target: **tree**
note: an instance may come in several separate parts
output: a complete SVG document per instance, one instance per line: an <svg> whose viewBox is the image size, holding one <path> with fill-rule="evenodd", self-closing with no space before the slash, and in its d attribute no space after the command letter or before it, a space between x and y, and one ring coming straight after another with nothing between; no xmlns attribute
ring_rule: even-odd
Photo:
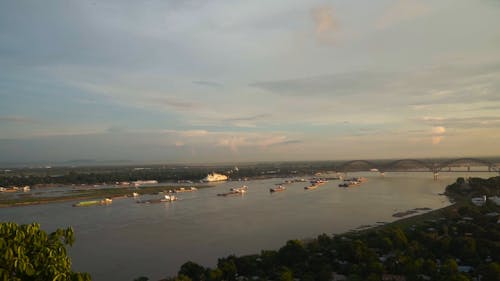
<svg viewBox="0 0 500 281"><path fill-rule="evenodd" d="M201 266L196 263L189 261L182 265L180 270L178 274L180 275L184 275L190 278L194 281L199 281L204 280L204 278L205 268Z"/></svg>
<svg viewBox="0 0 500 281"><path fill-rule="evenodd" d="M283 267L280 272L278 280L281 281L293 281L293 275L292 271L288 268L287 267Z"/></svg>
<svg viewBox="0 0 500 281"><path fill-rule="evenodd" d="M281 263L286 266L296 267L305 261L307 257L307 252L303 245L302 241L296 240L291 240L286 243L286 245L279 249L278 254L278 258Z"/></svg>
<svg viewBox="0 0 500 281"><path fill-rule="evenodd" d="M58 229L54 232L49 234L40 229L40 225L35 223L24 225L19 225L15 223L0 223L0 280L40 280L67 281L65 280L86 281L91 280L89 273L79 273L71 271L71 262L66 252L66 245L72 246L74 239L74 233L72 228L62 229Z"/></svg>
<svg viewBox="0 0 500 281"><path fill-rule="evenodd" d="M227 258L220 259L219 258L217 267L223 272L222 276L224 280L235 280L237 273L237 268L234 261L236 257L234 256L230 256Z"/></svg>
<svg viewBox="0 0 500 281"><path fill-rule="evenodd" d="M483 267L481 271L482 271L484 278L484 280L499 281L500 281L500 264L498 263L492 262L494 263L490 263Z"/></svg>

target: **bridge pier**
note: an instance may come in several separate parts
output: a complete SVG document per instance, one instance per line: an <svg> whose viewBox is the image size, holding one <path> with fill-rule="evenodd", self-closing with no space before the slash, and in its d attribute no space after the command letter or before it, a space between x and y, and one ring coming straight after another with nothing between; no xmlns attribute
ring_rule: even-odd
<svg viewBox="0 0 500 281"><path fill-rule="evenodd" d="M436 170L434 173L433 171L433 178L434 180L438 180L439 176L439 174Z"/></svg>

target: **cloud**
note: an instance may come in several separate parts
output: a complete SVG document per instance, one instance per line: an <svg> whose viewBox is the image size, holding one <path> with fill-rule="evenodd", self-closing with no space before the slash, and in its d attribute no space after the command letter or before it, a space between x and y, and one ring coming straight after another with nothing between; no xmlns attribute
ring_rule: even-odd
<svg viewBox="0 0 500 281"><path fill-rule="evenodd" d="M448 118L442 117L424 117L415 120L418 122L423 122L429 124L436 126L432 128L445 128L466 129L483 128L487 128L496 129L500 127L500 116L475 116L473 117L452 117Z"/></svg>
<svg viewBox="0 0 500 281"><path fill-rule="evenodd" d="M392 75L388 73L384 73L365 71L342 73L309 77L286 79L287 80L260 81L249 85L255 87L277 94L284 95L308 96L325 95L348 95L365 93L374 89L382 89L384 85L390 81Z"/></svg>
<svg viewBox="0 0 500 281"><path fill-rule="evenodd" d="M334 14L334 10L331 6L325 5L316 8L311 11L311 15L315 25L315 33L317 40L321 43L331 44L335 42L336 36L335 36L338 29L338 24L335 18Z"/></svg>
<svg viewBox="0 0 500 281"><path fill-rule="evenodd" d="M437 127L432 127L432 134L436 135L440 135L445 133L446 131L445 127L441 126L435 126Z"/></svg>
<svg viewBox="0 0 500 281"><path fill-rule="evenodd" d="M22 116L0 116L0 122L4 122L23 123L37 123L38 121L34 119Z"/></svg>
<svg viewBox="0 0 500 281"><path fill-rule="evenodd" d="M181 131L180 134L181 135L187 137L200 137L205 136L209 134L209 132L205 130L189 130L185 131Z"/></svg>
<svg viewBox="0 0 500 281"><path fill-rule="evenodd" d="M152 98L147 99L144 101L149 101L154 104L157 105L165 105L169 107L174 108L178 110L191 110L199 107L199 104L193 102L180 100L175 98L169 97L154 97Z"/></svg>
<svg viewBox="0 0 500 281"><path fill-rule="evenodd" d="M421 1L417 0L398 0L388 7L383 15L377 20L376 25L377 29L384 29L402 22L413 20L429 13L431 8Z"/></svg>
<svg viewBox="0 0 500 281"><path fill-rule="evenodd" d="M379 110L381 106L410 106L416 110L428 110L440 105L451 104L468 104L484 102L500 102L500 61L496 60L485 64L441 64L413 70L395 72L376 70L365 70L308 77L302 77L276 80L258 81L249 85L261 89L266 93L287 96L307 97L308 100L328 98L330 102L335 101L347 105L354 105L368 109ZM364 96L361 104L358 96Z"/></svg>
<svg viewBox="0 0 500 281"><path fill-rule="evenodd" d="M239 117L223 119L223 121L233 122L238 121L251 121L260 120L271 116L271 114L257 114L259 115L255 115L243 117Z"/></svg>
<svg viewBox="0 0 500 281"><path fill-rule="evenodd" d="M432 144L435 145L439 144L443 140L443 136L432 136Z"/></svg>
<svg viewBox="0 0 500 281"><path fill-rule="evenodd" d="M197 80L199 81L193 81L193 84L204 86L206 86L214 88L218 88L223 86L222 84L217 82L211 81Z"/></svg>
<svg viewBox="0 0 500 281"><path fill-rule="evenodd" d="M301 140L290 139L286 136L282 135L268 135L246 134L242 134L238 136L221 136L217 144L218 146L227 147L233 152L238 152L239 148L246 147L250 147L257 148L266 149L273 146L296 144L303 142Z"/></svg>
<svg viewBox="0 0 500 281"><path fill-rule="evenodd" d="M441 143L444 137L444 134L446 131L445 127L441 126L435 126L431 128L432 136L432 144L435 145Z"/></svg>

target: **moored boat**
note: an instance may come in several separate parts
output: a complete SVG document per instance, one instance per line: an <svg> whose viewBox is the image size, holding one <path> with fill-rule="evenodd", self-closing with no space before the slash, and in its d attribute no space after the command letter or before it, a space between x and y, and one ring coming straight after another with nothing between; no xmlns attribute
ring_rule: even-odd
<svg viewBox="0 0 500 281"><path fill-rule="evenodd" d="M170 193L175 193L190 192L197 191L197 188L195 187L186 188L184 187L180 187L180 188L172 190L167 191Z"/></svg>
<svg viewBox="0 0 500 281"><path fill-rule="evenodd" d="M278 186L273 188L270 188L270 192L272 193L274 192L278 192L286 190L286 187L285 187L281 185Z"/></svg>
<svg viewBox="0 0 500 281"><path fill-rule="evenodd" d="M319 186L317 185L312 185L304 187L305 190L312 190L317 188Z"/></svg>
<svg viewBox="0 0 500 281"><path fill-rule="evenodd" d="M207 182L211 182L224 181L228 180L228 177L226 175L220 174L213 172L209 174L201 181Z"/></svg>
<svg viewBox="0 0 500 281"><path fill-rule="evenodd" d="M218 196L223 196L238 195L242 195L246 193L248 189L248 187L244 185L245 186L243 186L236 188L230 188L230 191L225 193L220 193L216 195Z"/></svg>
<svg viewBox="0 0 500 281"><path fill-rule="evenodd" d="M178 200L178 198L176 196L172 195L165 195L164 198L160 199L161 202L170 202Z"/></svg>
<svg viewBox="0 0 500 281"><path fill-rule="evenodd" d="M102 200L96 200L82 201L77 203L72 206L76 207L84 207L98 205L108 205L112 203L112 199L108 198L106 198Z"/></svg>
<svg viewBox="0 0 500 281"><path fill-rule="evenodd" d="M245 185L242 186L237 188L231 188L230 191L240 193L246 193L248 189L249 188Z"/></svg>
<svg viewBox="0 0 500 281"><path fill-rule="evenodd" d="M169 202L176 201L179 199L175 196L171 195L164 195L164 197L162 198L158 198L146 200L140 200L136 201L136 203L143 204L151 204L156 203Z"/></svg>

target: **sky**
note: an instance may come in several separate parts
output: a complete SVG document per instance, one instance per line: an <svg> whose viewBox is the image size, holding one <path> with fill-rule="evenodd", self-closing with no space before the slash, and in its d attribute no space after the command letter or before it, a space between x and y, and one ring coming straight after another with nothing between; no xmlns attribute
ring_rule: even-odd
<svg viewBox="0 0 500 281"><path fill-rule="evenodd" d="M68 1L0 0L0 163L61 162L79 160L157 163L197 163L404 158L500 156L500 0L412 0L342 1L292 0L250 1L228 0Z"/></svg>

